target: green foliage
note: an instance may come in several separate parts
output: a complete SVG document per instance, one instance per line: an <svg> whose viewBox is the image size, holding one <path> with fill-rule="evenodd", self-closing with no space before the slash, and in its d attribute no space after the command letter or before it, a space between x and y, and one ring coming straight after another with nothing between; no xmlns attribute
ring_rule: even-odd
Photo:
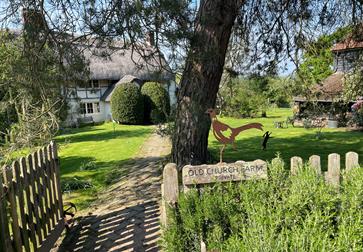
<svg viewBox="0 0 363 252"><path fill-rule="evenodd" d="M111 100L111 108L113 119L118 122L122 124L142 124L144 117L144 101L139 88L136 84L130 83L126 83L116 87L112 95Z"/></svg>
<svg viewBox="0 0 363 252"><path fill-rule="evenodd" d="M253 76L251 78L247 79L234 78L226 82L220 89L218 96L218 105L220 108L223 115L237 118L250 117L256 117L260 112L264 113L270 105L272 103L273 103L279 106L286 106L289 104L291 97L291 92L292 88L289 79L267 77Z"/></svg>
<svg viewBox="0 0 363 252"><path fill-rule="evenodd" d="M80 167L80 171L93 170L97 169L97 165L94 161L91 161L87 162L83 162Z"/></svg>
<svg viewBox="0 0 363 252"><path fill-rule="evenodd" d="M221 87L219 94L219 105L221 114L237 118L245 117L249 117L256 116L259 111L261 110L259 105L264 105L265 103L262 96L258 94L252 89L248 80L233 79L228 83L224 86Z"/></svg>
<svg viewBox="0 0 363 252"><path fill-rule="evenodd" d="M359 126L363 126L363 105L361 108L356 111L353 112L352 123L354 123Z"/></svg>
<svg viewBox="0 0 363 252"><path fill-rule="evenodd" d="M144 114L146 123L150 123L150 122L154 124L161 123L165 122L170 112L170 103L169 96L167 92L160 83L154 82L145 82L141 89L141 92L144 98Z"/></svg>
<svg viewBox="0 0 363 252"><path fill-rule="evenodd" d="M303 57L303 61L300 65L297 72L297 84L301 87L303 91L311 86L320 82L326 78L333 73L331 67L333 63L333 55L331 51L332 46L336 43L344 39L351 31L351 27L343 27L345 28L340 28L335 32L329 35L324 35L320 36L317 40L312 42L308 44L304 51Z"/></svg>
<svg viewBox="0 0 363 252"><path fill-rule="evenodd" d="M343 84L344 97L346 101L354 101L360 96L362 96L363 92L363 75L362 71L361 66L357 66L353 71L346 74L344 79Z"/></svg>
<svg viewBox="0 0 363 252"><path fill-rule="evenodd" d="M55 46L54 41L50 44L48 40L49 36L45 36L44 31L35 29L31 33L29 29L24 29L21 34L16 34L6 31L0 31L0 100L2 108L8 108L5 115L4 110L0 111L7 119L7 125L1 125L1 131L7 131L12 128L13 143L12 141L11 149L6 150L10 152L17 148L30 147L43 144L47 142L55 135L59 128L61 122L65 117L67 108L65 102L65 98L61 92L61 87L66 87L71 79L75 79L75 76L82 79L87 72L85 68L80 50L69 45L59 45ZM56 51L62 46L62 54Z"/></svg>
<svg viewBox="0 0 363 252"><path fill-rule="evenodd" d="M195 188L186 194L181 194L177 210L168 209L172 220L164 232L163 243L165 251L200 251L200 240L203 239L206 243L209 250L230 251L347 251L353 248L354 251L361 251L363 247L363 242L361 235L363 228L363 214L362 210L363 202L363 169L357 169L347 173L339 192L326 183L321 176L317 176L314 170L307 166L301 168L296 176L289 176L280 159L275 159L269 166L269 176L267 180L244 181L239 183L216 184L204 188L200 194Z"/></svg>
<svg viewBox="0 0 363 252"><path fill-rule="evenodd" d="M92 183L89 181L83 180L78 177L72 177L74 178L70 178L61 180L61 188L62 192L71 192L82 189L89 189L93 187Z"/></svg>
<svg viewBox="0 0 363 252"><path fill-rule="evenodd" d="M271 102L275 104L279 107L288 107L292 99L292 95L295 89L294 84L292 79L284 77L270 77L272 78L268 78L268 83L267 90L264 92L265 96L269 98Z"/></svg>

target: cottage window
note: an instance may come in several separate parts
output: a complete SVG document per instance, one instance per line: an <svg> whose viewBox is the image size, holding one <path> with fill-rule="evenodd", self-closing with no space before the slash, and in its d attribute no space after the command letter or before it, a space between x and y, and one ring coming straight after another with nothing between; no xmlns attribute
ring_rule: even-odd
<svg viewBox="0 0 363 252"><path fill-rule="evenodd" d="M86 103L80 103L80 110L81 114L86 114Z"/></svg>
<svg viewBox="0 0 363 252"><path fill-rule="evenodd" d="M93 114L93 104L91 103L87 103L87 114Z"/></svg>
<svg viewBox="0 0 363 252"><path fill-rule="evenodd" d="M88 83L88 87L91 88L99 88L99 80L90 80Z"/></svg>
<svg viewBox="0 0 363 252"><path fill-rule="evenodd" d="M98 102L94 103L80 103L80 110L81 114L89 114L100 113L100 106Z"/></svg>

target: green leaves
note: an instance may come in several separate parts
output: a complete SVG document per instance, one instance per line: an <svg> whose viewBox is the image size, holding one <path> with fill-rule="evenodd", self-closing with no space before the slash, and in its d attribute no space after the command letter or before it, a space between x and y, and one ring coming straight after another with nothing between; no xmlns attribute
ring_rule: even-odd
<svg viewBox="0 0 363 252"><path fill-rule="evenodd" d="M125 83L118 86L116 86L111 98L111 107L113 119L118 122L124 124L142 124L144 117L144 101L139 88L137 84L133 83Z"/></svg>
<svg viewBox="0 0 363 252"><path fill-rule="evenodd" d="M289 176L283 165L282 159L275 159L269 166L269 180L251 181L245 181L241 183L217 184L205 187L200 193L194 188L189 194L181 195L178 209L172 219L172 223L164 233L164 246L167 251L200 251L200 239L206 242L208 249L215 249L222 251L361 251L363 247L363 241L361 237L363 230L363 169L357 169L345 174L343 182L339 191L329 185L308 166L302 167L295 176Z"/></svg>
<svg viewBox="0 0 363 252"><path fill-rule="evenodd" d="M335 32L329 35L324 35L320 36L317 40L310 43L304 48L303 61L300 65L297 74L297 82L301 85L308 88L315 84L319 83L333 73L332 67L334 58L331 49L334 43L338 42L344 39L351 30L351 27L344 27L339 29Z"/></svg>

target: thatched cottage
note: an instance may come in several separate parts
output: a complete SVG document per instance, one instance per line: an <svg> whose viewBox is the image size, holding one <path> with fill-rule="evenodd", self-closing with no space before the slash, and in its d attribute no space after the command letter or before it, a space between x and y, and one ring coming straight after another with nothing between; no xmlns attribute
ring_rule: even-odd
<svg viewBox="0 0 363 252"><path fill-rule="evenodd" d="M101 122L112 119L110 100L115 87L124 83L131 82L138 84L141 87L145 82L154 81L162 83L169 94L171 103L176 103L176 90L175 75L171 73L170 69L162 55L155 53L154 49L151 44L143 45L142 54L128 49L124 49L121 44L114 43L111 48L108 46L101 46L84 48L84 55L89 64L90 76L88 82L75 82L67 89L69 110L67 121L68 124L76 124L83 121Z"/></svg>
<svg viewBox="0 0 363 252"><path fill-rule="evenodd" d="M307 98L302 96L298 96L293 98L295 105L298 109L301 114L307 106L309 101L312 101L318 104L319 106L324 107L328 110L334 102L338 102L342 100L343 90L343 83L345 74L353 70L356 64L361 64L360 58L363 52L363 41L356 41L350 38L342 42L338 43L333 46L332 51L334 57L333 66L334 73L329 76L320 83L314 86L313 90L312 90L315 95L313 99L308 100ZM354 102L353 100L347 107L351 108L350 107Z"/></svg>
<svg viewBox="0 0 363 252"><path fill-rule="evenodd" d="M175 75L171 73L170 69L165 59L161 53L155 50L153 34L149 33L145 38L145 43L137 45L139 48L127 49L121 41L113 41L109 43L102 43L94 38L89 38L85 40L80 40L77 45L84 55L85 60L88 64L90 73L89 80L72 81L68 87L64 87L63 94L65 94L69 108L66 124L71 125L77 124L82 121L101 122L112 119L110 103L110 99L113 91L117 85L121 85L126 82L133 82L137 84L141 87L144 82L151 81L160 82L168 92L172 104L176 102L176 90ZM23 19L24 27L28 26L39 32L49 29L48 28L42 13L34 10L23 10ZM22 30L18 32L14 31L14 33L21 34Z"/></svg>

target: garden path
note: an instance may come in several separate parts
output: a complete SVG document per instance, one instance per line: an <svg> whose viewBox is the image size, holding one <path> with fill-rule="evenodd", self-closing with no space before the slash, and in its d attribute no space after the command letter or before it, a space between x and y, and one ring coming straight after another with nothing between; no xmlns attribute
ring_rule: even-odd
<svg viewBox="0 0 363 252"><path fill-rule="evenodd" d="M92 211L81 217L79 222L65 238L56 250L61 251L159 251L158 241L160 234L159 216L160 214L160 191L162 164L163 158L170 153L170 143L167 139L153 133L146 141L135 158L129 165L129 173L118 182L102 193L90 209Z"/></svg>

